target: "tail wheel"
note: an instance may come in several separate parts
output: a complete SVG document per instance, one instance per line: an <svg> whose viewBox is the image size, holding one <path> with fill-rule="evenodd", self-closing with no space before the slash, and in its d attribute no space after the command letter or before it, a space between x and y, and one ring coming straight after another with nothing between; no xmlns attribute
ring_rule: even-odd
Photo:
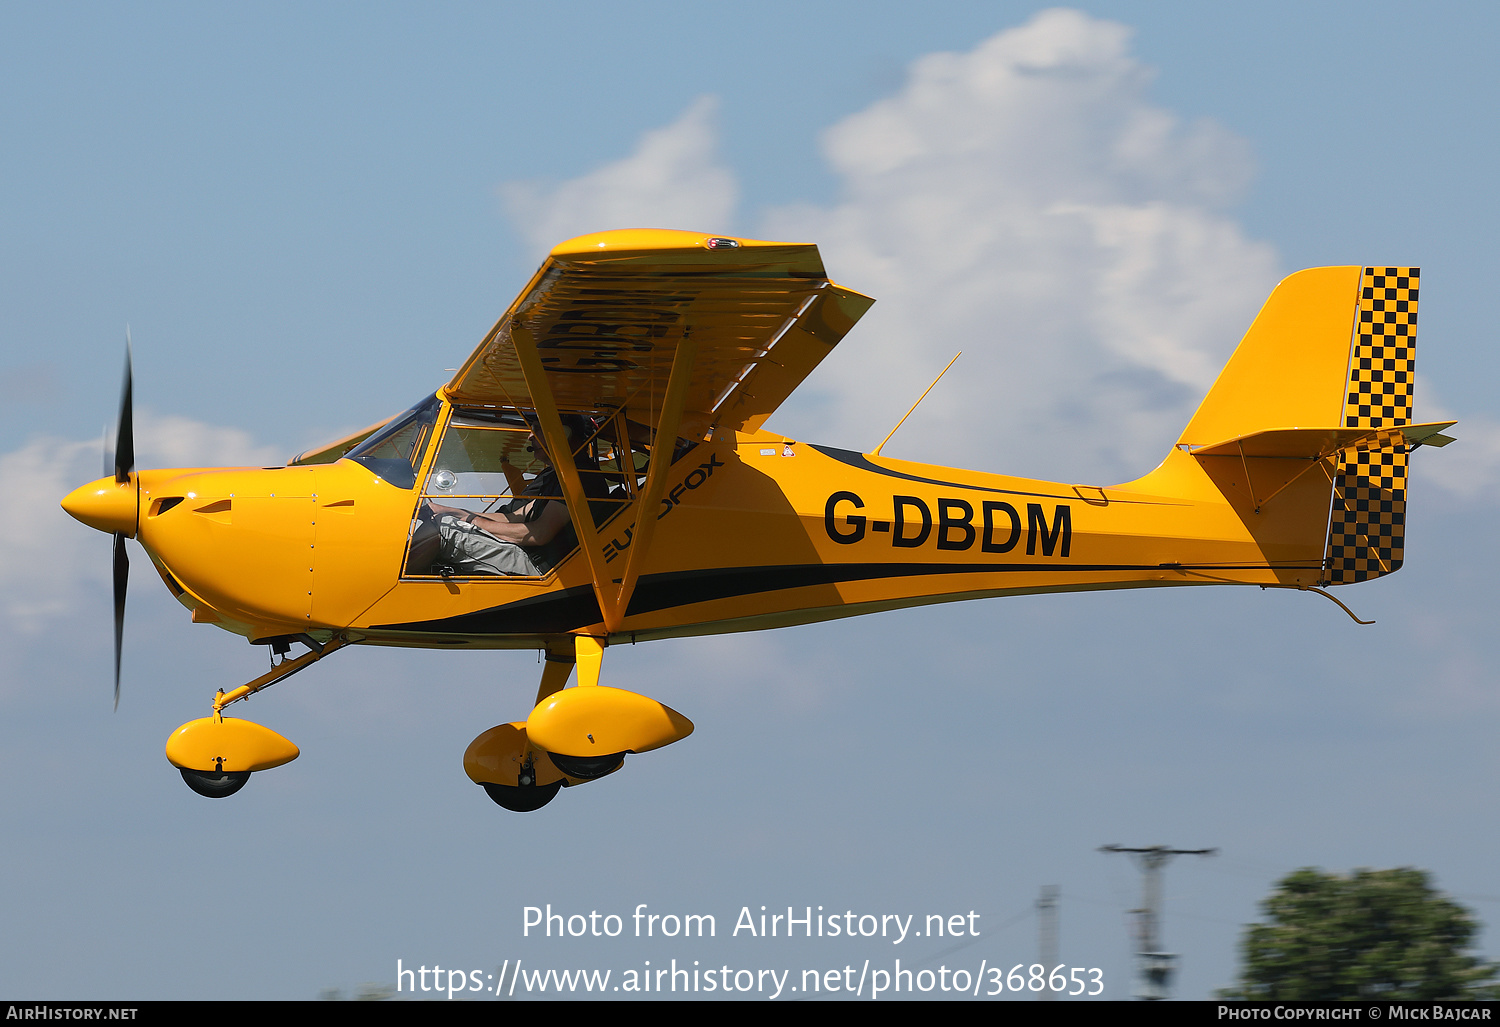
<svg viewBox="0 0 1500 1027"><path fill-rule="evenodd" d="M189 787L198 794L210 798L228 797L242 788L252 775L249 771L234 772L212 771L208 772L179 768L181 775Z"/></svg>
<svg viewBox="0 0 1500 1027"><path fill-rule="evenodd" d="M551 784L539 786L535 785L510 786L484 782L483 787L493 801L504 808L516 812L530 812L541 808L551 801L563 785L562 780Z"/></svg>

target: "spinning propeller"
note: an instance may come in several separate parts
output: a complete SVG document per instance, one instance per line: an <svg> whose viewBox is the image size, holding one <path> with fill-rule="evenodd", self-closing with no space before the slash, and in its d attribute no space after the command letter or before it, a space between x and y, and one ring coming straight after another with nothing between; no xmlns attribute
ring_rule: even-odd
<svg viewBox="0 0 1500 1027"><path fill-rule="evenodd" d="M128 559L124 540L136 536L139 520L139 484L133 468L135 462L133 432L130 337L127 327L127 349L112 474L106 446L104 477L76 489L63 499L61 505L69 514L86 525L113 535L114 646L115 662L115 705L118 709L124 612L128 577Z"/></svg>
<svg viewBox="0 0 1500 1027"><path fill-rule="evenodd" d="M129 330L127 326L127 347L113 465L114 480L119 485L129 484L135 461L133 435L131 343ZM120 675L124 619L129 569L129 562L125 544L127 534L116 530L113 535L114 663L114 706L117 711L120 695Z"/></svg>

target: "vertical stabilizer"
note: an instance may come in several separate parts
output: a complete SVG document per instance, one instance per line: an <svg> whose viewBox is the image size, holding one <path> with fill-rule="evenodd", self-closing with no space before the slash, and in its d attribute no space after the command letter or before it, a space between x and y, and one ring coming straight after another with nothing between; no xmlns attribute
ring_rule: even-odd
<svg viewBox="0 0 1500 1027"><path fill-rule="evenodd" d="M1269 429L1342 425L1357 307L1361 268L1357 266L1313 268L1290 275L1276 287L1178 440L1179 445L1203 446Z"/></svg>

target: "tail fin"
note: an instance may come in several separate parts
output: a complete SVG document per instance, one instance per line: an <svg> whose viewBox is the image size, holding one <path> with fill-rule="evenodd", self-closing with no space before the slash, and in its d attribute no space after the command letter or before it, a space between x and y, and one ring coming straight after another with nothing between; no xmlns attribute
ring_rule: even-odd
<svg viewBox="0 0 1500 1027"><path fill-rule="evenodd" d="M1330 427L1344 424L1354 330L1358 314L1361 271L1360 267L1330 267L1299 271L1282 281L1267 300L1231 358L1183 432L1178 445L1195 447L1213 444L1265 430L1298 427Z"/></svg>
<svg viewBox="0 0 1500 1027"><path fill-rule="evenodd" d="M1309 480L1297 489L1297 534L1310 546L1327 523L1320 584L1337 584L1366 580L1398 570L1403 560L1408 436L1400 430L1411 424L1418 275L1417 268L1335 267L1299 271L1276 288L1178 441L1178 447L1195 455L1226 496L1238 505L1247 491L1256 515L1270 498L1319 467L1323 490L1311 494Z"/></svg>

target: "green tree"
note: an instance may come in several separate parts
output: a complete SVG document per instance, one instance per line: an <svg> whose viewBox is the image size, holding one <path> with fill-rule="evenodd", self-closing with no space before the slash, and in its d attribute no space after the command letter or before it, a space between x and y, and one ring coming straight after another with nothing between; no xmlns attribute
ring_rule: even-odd
<svg viewBox="0 0 1500 1027"><path fill-rule="evenodd" d="M1479 926L1468 911L1433 889L1425 872L1417 869L1359 870L1347 876L1304 867L1283 878L1261 906L1266 922L1248 925L1242 944L1241 980L1236 988L1220 992L1221 998L1299 1000L1384 999L1467 999L1500 997L1500 989L1493 981L1500 964L1486 963L1468 952Z"/></svg>

